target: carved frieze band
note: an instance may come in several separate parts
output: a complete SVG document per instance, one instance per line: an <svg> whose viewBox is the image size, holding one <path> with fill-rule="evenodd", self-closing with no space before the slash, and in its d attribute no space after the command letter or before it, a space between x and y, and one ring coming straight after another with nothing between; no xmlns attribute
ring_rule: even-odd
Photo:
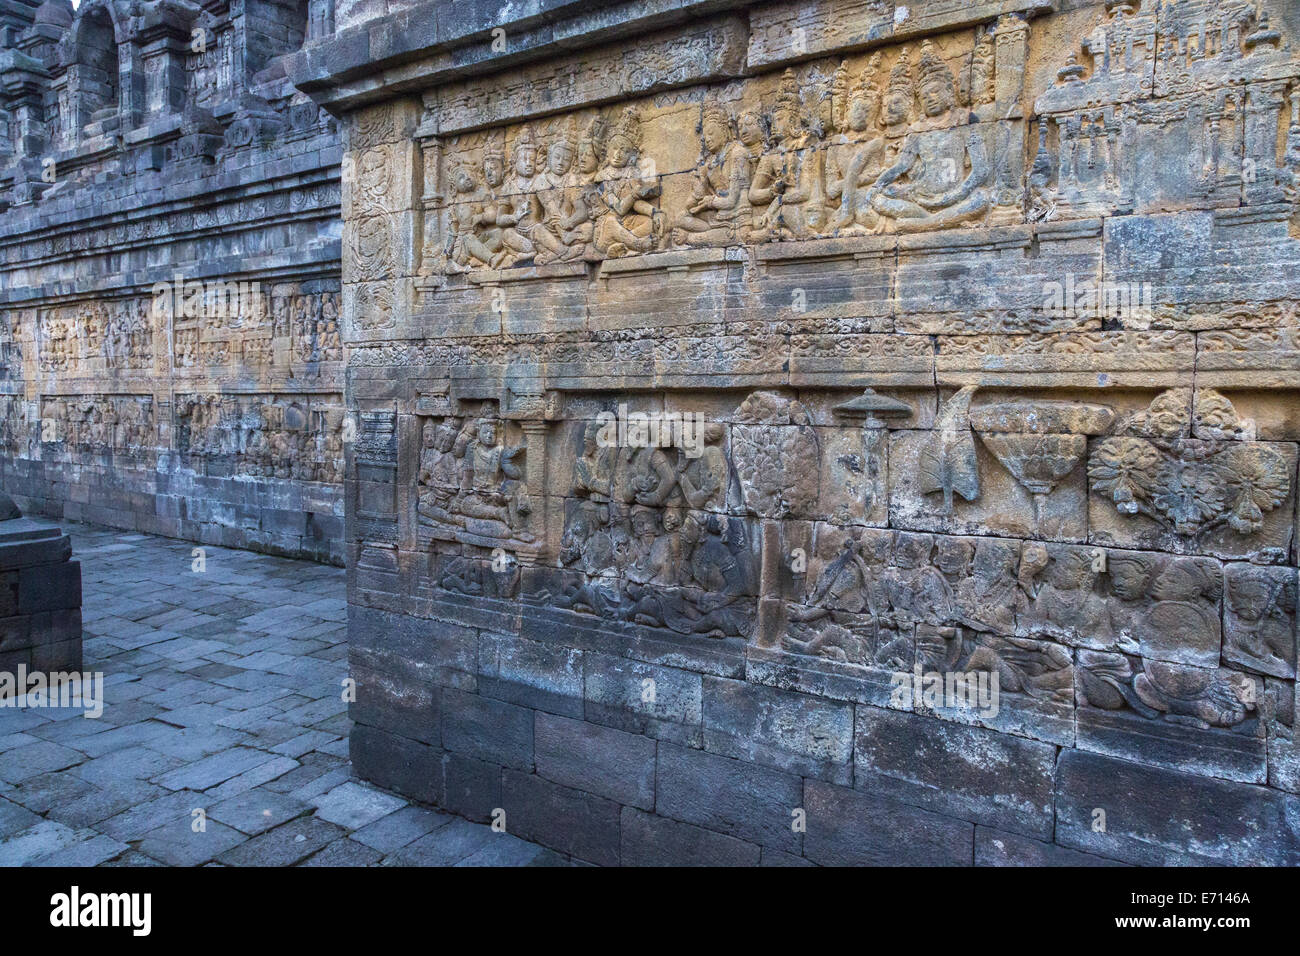
<svg viewBox="0 0 1300 956"><path fill-rule="evenodd" d="M425 133L485 126L481 131L424 138L424 195L411 203L422 215L421 275L448 275L633 257L665 251L1083 219L1128 211L1186 207L1189 200L1215 205L1294 203L1300 167L1300 59L1263 8L1233 0L1182 2L1161 22L1154 3L1111 3L1103 21L1075 46L1042 93L1025 89L1030 19L1007 12L969 29L712 86L701 85L597 109L555 110L593 97L573 84L608 84L609 96L633 94L643 86L626 58L601 53L568 75L538 76L539 85L503 80L466 81L430 95ZM655 62L706 78L727 58L732 30L724 26L664 47ZM361 194L400 196L404 173L383 140L368 146L364 135L352 139ZM392 274L393 238L373 217L379 203L351 233L355 282ZM537 118L493 126L493 115ZM1179 154L1178 162L1145 162L1145 158Z"/></svg>

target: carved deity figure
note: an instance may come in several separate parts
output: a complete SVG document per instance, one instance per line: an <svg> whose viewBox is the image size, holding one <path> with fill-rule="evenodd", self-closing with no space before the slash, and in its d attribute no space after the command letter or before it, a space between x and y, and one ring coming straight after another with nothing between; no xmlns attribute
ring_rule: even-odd
<svg viewBox="0 0 1300 956"><path fill-rule="evenodd" d="M830 140L825 156L826 197L835 207L829 226L837 235L869 234L875 231L879 223L879 217L865 197L868 190L884 169L890 152L886 138L875 130L878 109L879 93L872 82L879 68L880 57L877 53L855 88L848 94L842 131Z"/></svg>
<svg viewBox="0 0 1300 956"><path fill-rule="evenodd" d="M717 515L710 515L692 549L688 565L697 592L690 595L694 620L690 630L694 633L712 637L743 636L748 632L752 617L750 572L740 544L733 537L725 519Z"/></svg>
<svg viewBox="0 0 1300 956"><path fill-rule="evenodd" d="M463 430L453 446L452 453L465 461L468 481L455 503L455 510L466 518L481 519L501 524L499 535L527 542L534 538L524 527L525 516L532 510L521 467L514 460L525 450L519 446L507 446L501 439L498 423L490 418L479 421L477 431Z"/></svg>
<svg viewBox="0 0 1300 956"><path fill-rule="evenodd" d="M596 223L604 206L595 178L601 167L608 130L607 122L599 115L593 118L577 141L575 169L565 188L563 203L566 212L555 224L557 233L563 246L573 251L573 258L598 258L594 242Z"/></svg>
<svg viewBox="0 0 1300 956"><path fill-rule="evenodd" d="M505 228L502 239L521 259L533 256L536 248L532 238L536 226L538 201L536 191L538 187L537 149L532 126L524 126L517 136L511 154L511 175L504 187L503 201L497 223Z"/></svg>
<svg viewBox="0 0 1300 956"><path fill-rule="evenodd" d="M682 543L678 535L682 524L680 514L674 510L661 512L656 509L637 505L632 508L630 516L632 534L631 547L631 558L624 573L628 580L641 584L668 586L677 585L682 566Z"/></svg>
<svg viewBox="0 0 1300 956"><path fill-rule="evenodd" d="M743 242L748 238L752 215L748 195L753 173L754 159L746 145L736 138L730 113L723 107L708 103L703 110L700 132L706 155L703 166L695 172L695 181L686 210L674 222L672 237L676 245L718 246Z"/></svg>
<svg viewBox="0 0 1300 956"><path fill-rule="evenodd" d="M688 457L680 447L603 447L600 442L601 423L592 421L584 429L582 450L575 463L560 552L560 566L567 570L560 593L551 600L557 607L614 618L628 623L671 630L679 634L718 637L746 636L755 617L752 569L741 522L720 514L731 479L728 461L721 447L725 432L720 426L706 430L700 456Z"/></svg>
<svg viewBox="0 0 1300 956"><path fill-rule="evenodd" d="M1010 635L1014 630L1018 591L1017 575L1019 560L1019 549L1013 543L986 538L976 545L971 573L958 584L956 591L963 624L975 630Z"/></svg>
<svg viewBox="0 0 1300 956"><path fill-rule="evenodd" d="M888 592L894 559L892 532L854 532L844 543L839 554L823 568L802 604L787 605L788 626L783 645L791 651L856 664L900 670L910 669L914 658L912 629L909 622L897 623L891 611Z"/></svg>
<svg viewBox="0 0 1300 956"><path fill-rule="evenodd" d="M452 525L460 523L452 512L454 500L461 490L461 463L452 452L458 429L454 419L440 424L428 422L423 429L420 461L418 511L421 521L426 523Z"/></svg>
<svg viewBox="0 0 1300 956"><path fill-rule="evenodd" d="M519 259L533 256L534 248L528 234L531 230L531 196L527 193L514 192L525 183L531 185L535 155L530 135L521 135L521 141L516 143L513 159L513 173L510 185L506 185L506 167L503 146L498 138L492 137L484 147L483 173L486 186L486 196L476 216L476 223L486 244L490 246L497 241L508 251L506 256L499 260L499 267L507 266Z"/></svg>
<svg viewBox="0 0 1300 956"><path fill-rule="evenodd" d="M616 553L615 538L608 520L608 512L593 502L579 502L575 508L568 522L561 540L560 561L562 566L576 568L591 576L612 575L616 570Z"/></svg>
<svg viewBox="0 0 1300 956"><path fill-rule="evenodd" d="M617 466L618 449L613 447L601 447L599 440L601 422L591 420L584 430L583 451L576 461L574 471L573 495L587 499L604 509L604 523L609 521L609 508Z"/></svg>
<svg viewBox="0 0 1300 956"><path fill-rule="evenodd" d="M620 450L616 462L613 486L613 501L616 517L624 518L632 504L647 507L661 507L671 500L680 500L676 473L665 448L651 447L631 447Z"/></svg>
<svg viewBox="0 0 1300 956"><path fill-rule="evenodd" d="M922 46L917 85L923 116L911 128L896 161L880 175L867 194L872 207L884 220L880 229L903 231L950 227L973 219L984 213L990 204L989 187L990 169L982 137L974 126L964 124L956 103L956 85L950 70L928 40ZM899 93L891 76L891 90L887 98L887 109L895 110Z"/></svg>
<svg viewBox="0 0 1300 956"><path fill-rule="evenodd" d="M885 591L889 601L891 623L898 626L914 623L918 658L927 670L950 670L961 648L960 633L956 625L958 618L952 589L939 570L930 564L929 556L933 546L933 536L926 534L901 533L896 544L893 566L886 570L884 577Z"/></svg>
<svg viewBox="0 0 1300 956"><path fill-rule="evenodd" d="M546 154L546 168L535 177L536 200L539 210L538 221L532 228L531 236L536 249L535 260L538 264L576 259L584 255L587 239L575 232L575 226L587 218L584 210L574 219L578 206L582 203L579 177L573 170L576 151L571 132L561 131L549 145Z"/></svg>
<svg viewBox="0 0 1300 956"><path fill-rule="evenodd" d="M1095 634L1102 629L1109 631L1109 609L1105 598L1095 590L1098 574L1088 553L1077 549L1054 550L1050 555L1041 545L1028 545L1023 556L1018 579L1029 600L1022 617L1022 629L1030 634L1040 634L1071 641L1077 633Z"/></svg>

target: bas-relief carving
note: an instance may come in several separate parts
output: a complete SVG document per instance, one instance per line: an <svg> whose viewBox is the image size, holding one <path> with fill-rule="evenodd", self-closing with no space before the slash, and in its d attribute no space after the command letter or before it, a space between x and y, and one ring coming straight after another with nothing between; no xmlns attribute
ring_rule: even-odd
<svg viewBox="0 0 1300 956"><path fill-rule="evenodd" d="M1172 389L1157 396L1146 410L1134 414L1114 435L1097 441L1090 452L1088 470L1095 502L1106 499L1120 516L1141 516L1180 547L1214 537L1223 548L1264 531L1269 514L1291 500L1295 460L1294 445L1251 441L1253 424L1240 418L1229 400L1213 390ZM1258 544L1287 552L1289 547L1289 531L1280 539ZM1121 523L1110 532L1117 538L1133 533Z"/></svg>
<svg viewBox="0 0 1300 956"><path fill-rule="evenodd" d="M422 532L432 539L452 541L493 549L505 549L515 553L535 551L536 535L527 527L532 504L524 469L526 450L523 444L506 444L505 423L486 407L463 421L455 417L426 421L422 428L418 483L418 514Z"/></svg>
<svg viewBox="0 0 1300 956"><path fill-rule="evenodd" d="M596 260L674 249L1007 224L1085 216L1148 208L1230 195L1255 203L1295 201L1300 152L1300 64L1287 41L1244 2L1174 4L1173 35L1144 4L1112 4L1106 21L1084 40L1036 103L1038 152L1027 170L1021 164L1028 136L1021 109L1029 25L1018 15L1003 16L954 39L965 55L931 40L707 90L699 109L671 109L647 101L451 138L440 150L445 207L432 203L430 232L444 236L424 269L452 273L581 259ZM698 135L700 157L692 162L679 144ZM1193 162L1164 162L1161 157L1191 155Z"/></svg>
<svg viewBox="0 0 1300 956"><path fill-rule="evenodd" d="M991 280L1030 282L1021 271L1083 261L1112 225L1082 219L1167 210L1268 206L1266 224L1292 216L1300 149L1295 49L1248 4L1184 2L1160 30L1150 3L1108 3L1103 23L1026 90L1026 46L1043 21L1004 17L971 28L676 94L499 122L425 142L424 261L428 314L477 281L496 291L513 268L527 297L599 276L604 301L563 330L482 334L449 320L450 335L402 325L401 341L368 342L350 353L353 367L378 379L405 365L473 388L439 414L414 414L419 466L407 494L417 545L429 558L429 592L541 605L555 619L621 636L638 627L685 646L714 637L746 642L751 660L775 661L783 685L817 693L828 678L879 683L898 670L996 672L1013 733L1096 747L1117 726L1131 738L1246 751L1291 719L1296 661L1295 423L1286 411L1295 311L1279 301L1158 302L1141 319L1083 316L1002 327L1007 308L937 301L939 284L986 257ZM589 413L565 412L528 432L502 401L481 399L519 369L556 378L570 403L635 380L630 394L712 409L704 457L689 461L674 448L603 448ZM851 306L792 316L762 284L782 274L862 278L873 266L875 236L890 237L879 257L908 262L908 284L884 275L884 315ZM357 227L383 231L357 275L377 288L396 274L388 221ZM701 315L729 283L745 286L744 317ZM662 270L628 302L613 291L646 255ZM672 328L639 319L662 288ZM717 269L682 298L671 282ZM1248 171L1242 162L1268 141L1277 148ZM1279 230L1248 239L1273 255ZM378 307L366 321L397 327L391 310ZM792 550L807 552L807 568L793 571ZM661 384L679 371L695 384Z"/></svg>
<svg viewBox="0 0 1300 956"><path fill-rule="evenodd" d="M692 460L679 447L605 447L598 421L577 419L538 426L542 441L524 446L520 423L503 419L497 403L461 401L455 413L417 416L420 450L415 495L421 545L436 556L436 584L440 590L483 597L513 597L617 625L660 629L686 638L741 638L804 659L857 676L921 670L996 673L1011 706L1056 722L1030 732L1053 736L1075 706L1193 729L1218 728L1253 736L1264 678L1295 678L1295 568L1220 561L1212 557L989 536L966 536L868 527L868 490L834 467L845 441L856 439L865 462L874 431L889 432L913 411L909 404L871 391L834 406L835 428L794 396L760 389L705 428L702 454ZM1069 474L1109 490L1110 472L1095 478L1086 453L1114 439L1185 431L1188 440L1230 442L1250 431L1223 396L1213 390L1169 390L1127 415L1101 403L979 397L973 387L948 398L921 434L934 444L932 493L942 495L944 475L978 501L984 489L961 476L1003 468L1050 512L1059 483ZM526 462L536 454L573 462L567 489L529 487ZM808 541L808 566L789 574L788 546ZM557 514L557 537L543 533L545 511ZM1288 472L1278 493L1289 500L1292 480ZM521 574L520 565L544 572L535 578Z"/></svg>
<svg viewBox="0 0 1300 956"><path fill-rule="evenodd" d="M155 354L156 337L170 334L172 341L172 368L180 372L214 366L237 366L243 374L255 377L268 373L277 363L273 340L280 339L292 343L292 364L308 375L319 375L322 363L338 363L343 355L339 327L339 296L338 292L302 293L294 283L272 286L269 294L242 296L239 309L229 312L208 295L193 304L196 314L165 315L156 308L156 297L146 296L110 301L101 300L40 310L36 334L40 370L70 376L90 376L106 373L146 374L155 370L159 357ZM11 336L0 344L16 362L22 361L20 345Z"/></svg>
<svg viewBox="0 0 1300 956"><path fill-rule="evenodd" d="M209 539L342 562L342 344L339 333L338 227L339 185L337 126L287 78L284 57L303 40L293 5L263 4L255 11L167 3L133 18L122 4L91 2L13 8L18 19L0 42L21 75L0 94L0 299L0 385L4 386L5 489L35 509L151 533ZM153 311L155 282L171 283L283 285L292 301L270 311L162 317ZM332 421L326 432L275 437L257 407L321 401L327 395ZM194 397L216 403L211 421L199 410L194 447L187 444ZM301 528L273 513L291 506L309 514ZM191 23L202 32L202 50L188 44ZM252 474L272 481L236 481Z"/></svg>
<svg viewBox="0 0 1300 956"><path fill-rule="evenodd" d="M90 301L16 313L31 331L37 365L45 376L39 416L28 416L15 397L7 426L18 457L96 466L110 460L124 468L153 467L221 476L240 475L339 484L343 475L343 409L341 397L230 394L209 380L216 375L273 382L292 370L301 379L315 381L341 358L337 292L304 293L302 283L278 283L266 294L230 296L214 302L210 289L199 299L187 299L177 315L154 295ZM169 370L199 394L103 395L104 382L129 382L141 392L152 392L154 377Z"/></svg>
<svg viewBox="0 0 1300 956"><path fill-rule="evenodd" d="M694 109L665 108L646 103L569 114L549 121L453 137L441 151L444 207L430 209L442 239L426 269L450 274L579 259L600 260L672 249L939 229L982 221L999 202L1019 208L1020 195L1005 196L1005 176L989 149L1005 146L1007 133L991 121L997 83L1019 87L994 74L997 61L1005 72L1024 70L1011 51L998 59L994 38L1006 33L1023 38L1023 22L1012 18L981 33L964 60L950 63L931 40L893 52L887 67L881 53L725 87ZM681 145L698 136L701 157L691 165ZM1014 192L1020 175L1010 172Z"/></svg>
<svg viewBox="0 0 1300 956"><path fill-rule="evenodd" d="M3 412L3 418L0 422L0 447L5 453L15 457L29 455L31 442L33 435L29 423L28 406L21 395L0 394L0 412Z"/></svg>
<svg viewBox="0 0 1300 956"><path fill-rule="evenodd" d="M156 327L151 312L151 299L142 298L112 302L94 301L75 306L50 308L41 314L39 333L39 364L43 371L68 373L121 370L125 369L150 370L154 363L154 335Z"/></svg>
<svg viewBox="0 0 1300 956"><path fill-rule="evenodd" d="M1225 572L1224 629L1224 660L1254 672L1289 679L1294 678L1296 671L1296 631L1297 589L1296 570L1292 568L1262 567L1246 564L1232 564Z"/></svg>
<svg viewBox="0 0 1300 956"><path fill-rule="evenodd" d="M1074 471L1084 457L1089 436L1106 433L1114 418L1114 410L1102 405L1047 400L1035 402L1008 402L983 406L970 425L1000 463L1033 497L1036 524L1042 520L1048 498L1060 482Z"/></svg>
<svg viewBox="0 0 1300 956"><path fill-rule="evenodd" d="M343 480L343 410L340 396L259 396L224 394L178 395L175 402L176 448L184 463L196 471L332 483Z"/></svg>
<svg viewBox="0 0 1300 956"><path fill-rule="evenodd" d="M72 459L79 456L122 455L151 460L157 455L159 441L154 398L150 395L79 395L75 396L45 396L40 403L40 426L41 458Z"/></svg>
<svg viewBox="0 0 1300 956"><path fill-rule="evenodd" d="M1106 17L1068 56L1053 84L1034 104L1040 121L1034 203L1042 219L1204 205L1294 201L1296 117L1295 86L1300 67L1289 39L1271 26L1270 5L1228 0L1184 0L1174 4L1108 3ZM1277 145L1285 130L1287 149L1279 158ZM1180 162L1160 161L1169 155L1182 158Z"/></svg>

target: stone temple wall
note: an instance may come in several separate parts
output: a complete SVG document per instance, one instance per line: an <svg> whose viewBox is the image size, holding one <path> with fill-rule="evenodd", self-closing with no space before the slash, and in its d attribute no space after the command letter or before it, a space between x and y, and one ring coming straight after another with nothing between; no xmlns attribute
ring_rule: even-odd
<svg viewBox="0 0 1300 956"><path fill-rule="evenodd" d="M0 0L0 484L27 512L341 563L343 440L339 195L340 153L338 123L289 83L285 58L333 33L331 0L160 1L83 0L75 10L67 0Z"/></svg>
<svg viewBox="0 0 1300 956"><path fill-rule="evenodd" d="M753 3L679 2L511 4L471 2L340 6L336 37L293 58L289 74L344 125L342 312L348 409L357 419L345 476L355 767L367 778L559 848L594 863L1300 862L1300 760L1295 749L1297 388L1300 384L1300 7L1280 0L782 0ZM671 422L667 448L650 429Z"/></svg>

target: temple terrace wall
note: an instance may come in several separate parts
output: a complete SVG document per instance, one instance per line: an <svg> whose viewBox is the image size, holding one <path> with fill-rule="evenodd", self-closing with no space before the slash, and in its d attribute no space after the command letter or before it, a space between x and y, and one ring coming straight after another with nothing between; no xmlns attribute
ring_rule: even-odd
<svg viewBox="0 0 1300 956"><path fill-rule="evenodd" d="M67 0L3 0L0 4L0 362L0 484L26 512L341 563L343 532L342 478L344 438L339 247L340 148L337 122L288 82L284 58L332 33L332 3L249 0L243 4L83 0L75 10Z"/></svg>
<svg viewBox="0 0 1300 956"><path fill-rule="evenodd" d="M1285 0L705 0L508 4L470 0L247 0L243 2L0 0L0 484L25 511L347 564L354 768L367 779L595 863L1299 863L1296 480L1300 448L1300 8Z"/></svg>
<svg viewBox="0 0 1300 956"><path fill-rule="evenodd" d="M1300 862L1295 744L1297 376L1300 134L1300 11L1293 4L1203 0L688 3L543 4L500 23L495 3L340 8L336 37L293 57L290 75L344 125L342 317L348 411L357 418L345 479L355 766L364 777L597 863Z"/></svg>

